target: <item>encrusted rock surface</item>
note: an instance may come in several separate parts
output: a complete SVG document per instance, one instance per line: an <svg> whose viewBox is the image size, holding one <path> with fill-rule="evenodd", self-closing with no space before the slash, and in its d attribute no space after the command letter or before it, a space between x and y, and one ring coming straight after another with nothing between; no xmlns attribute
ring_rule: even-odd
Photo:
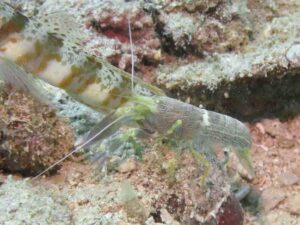
<svg viewBox="0 0 300 225"><path fill-rule="evenodd" d="M122 69L130 70L131 62L131 55L129 41L129 30L128 23L130 22L134 48L135 62L139 65L141 61L156 64L160 59L160 42L155 32L155 26L151 16L152 15L145 12L138 1L127 2L121 1L117 1L105 2L99 7L97 9L91 8L87 10L86 24L88 28L90 28L94 36L88 41L89 48L96 52L98 55L107 56L110 62ZM110 41L114 41L114 45L107 44L108 39ZM104 55L111 48L113 49L109 55ZM99 37L103 36L102 42Z"/></svg>
<svg viewBox="0 0 300 225"><path fill-rule="evenodd" d="M0 187L0 195L1 203L0 208L1 212L0 217L0 224L13 224L17 225L26 224L40 224L67 225L71 225L71 213L68 207L64 202L62 198L52 196L49 191L44 188L40 187L35 187L27 181L16 181L9 177Z"/></svg>
<svg viewBox="0 0 300 225"><path fill-rule="evenodd" d="M73 133L67 122L57 117L55 111L51 108L39 102L29 95L12 89L12 88L5 86L1 82L0 107L0 130L1 134L0 141L0 169L12 172L19 172L23 174L32 175L37 174L65 155L73 147Z"/></svg>
<svg viewBox="0 0 300 225"><path fill-rule="evenodd" d="M293 14L275 18L259 31L260 36L245 47L242 52L215 54L210 55L201 60L195 60L192 62L183 61L178 64L173 64L161 66L157 71L157 78L159 83L169 91L172 95L197 105L201 104L205 107L247 119L281 114L290 115L299 113L299 86L300 82L298 61L299 55L299 50L297 42L300 36L299 14Z"/></svg>
<svg viewBox="0 0 300 225"><path fill-rule="evenodd" d="M191 103L246 119L278 115L294 115L299 113L300 106L299 49L299 0L241 1L214 0L210 1L159 1L107 1L51 0L41 1L37 0L21 1L11 1L30 15L61 11L66 11L73 15L82 26L82 32L89 34L84 46L94 54L105 57L114 64L129 71L131 62L127 25L127 18L131 21L137 75L148 81L156 82L171 95ZM20 202L19 194L23 189L28 199L0 216L2 220L22 223L24 214L22 210L32 206L32 201L45 200L35 196L49 196L48 200L54 205L51 213L45 209L39 214L34 213L31 224L38 218L39 222L44 221L36 215L48 218L51 224L59 214L55 209L60 208L66 217L62 220L65 225L71 220L73 224L110 224L112 220L117 224L141 224L142 219L147 224L181 224L180 216L184 215L182 224L187 224L189 213L194 210L190 194L198 192L200 186L187 184L194 184L195 179L186 179L176 165L175 161L159 154L145 164L122 165L99 182L91 178L92 168L77 164L73 167L66 163L60 175L38 181L35 185L51 187L50 191L12 181L6 181L5 185L0 186L0 200ZM299 183L281 187L278 178L282 173L291 171L299 177L299 118L285 123L275 120L269 120L251 125L254 142L254 158L257 175L252 184L260 192L269 188L277 188L286 194L265 213L248 211L245 222L248 225L261 224L261 220L265 219L265 224L300 224L296 204L292 200L294 196L299 196ZM54 89L53 102L63 114L69 117L77 134L89 130L93 123L100 119L100 115L80 106L63 93ZM217 196L211 193L207 196L216 196L216 201L220 202L220 194L227 194L215 187L219 192ZM5 176L1 175L0 185L5 181ZM121 190L131 194L124 197ZM196 220L204 219L194 214ZM195 208L197 215L203 212ZM124 184L124 180L129 180L129 184Z"/></svg>
<svg viewBox="0 0 300 225"><path fill-rule="evenodd" d="M39 14L65 10L73 14L82 26L82 32L86 32L88 37L84 42L85 48L94 54L106 58L115 65L127 71L131 70L131 56L128 29L128 21L130 20L132 33L135 64L137 75L141 76L148 81L157 82L171 96L217 111L229 114L244 119L253 119L258 117L277 116L286 116L298 114L300 108L299 97L299 49L300 27L299 15L300 5L298 0L242 1L228 1L224 0L206 1L133 1L127 2L122 0L114 1L83 1L73 0L63 1L48 0L44 2L32 1L25 3L19 3L28 14L32 14L38 10L32 10L38 5Z"/></svg>
<svg viewBox="0 0 300 225"><path fill-rule="evenodd" d="M10 178L6 179L0 187L0 201L6 203L1 205L5 213L1 213L0 220L20 225L22 220L34 225L40 217L40 224L144 224L200 224L210 224L241 225L243 221L243 214L240 204L230 192L230 187L223 173L216 163L206 168L205 159L199 156L195 158L188 150L179 155L171 149L157 149L156 145L152 150L146 151L142 160L136 160L136 170L124 172L117 172L117 168L107 174L99 180L93 176L93 168L88 165L82 165L70 162L66 163L60 174L46 179L40 179L32 181L15 181ZM131 159L123 161L123 164L130 163ZM21 199L17 192L22 192ZM167 164L162 167L163 161ZM49 205L43 202L50 201Z"/></svg>
<svg viewBox="0 0 300 225"><path fill-rule="evenodd" d="M256 170L256 176L252 183L253 188L257 194L254 194L247 197L245 203L247 209L245 225L273 224L277 225L288 224L300 224L300 216L296 213L299 203L300 184L295 182L295 176L299 176L297 172L300 161L300 144L299 140L300 134L299 132L300 118L299 116L295 118L291 118L286 121L280 121L277 119L266 119L252 124L250 128L253 139L253 156L254 166ZM283 179L288 181L283 185L281 180L285 174L289 175ZM292 170L292 180L289 178Z"/></svg>
<svg viewBox="0 0 300 225"><path fill-rule="evenodd" d="M166 1L158 3L146 3L144 7L158 10L157 25L157 30L161 37L162 44L166 51L177 54L195 54L200 56L206 53L223 52L235 50L239 50L249 42L249 32L251 32L250 22L248 18L249 11L246 6L248 2L244 1L234 1L231 3L228 1Z"/></svg>

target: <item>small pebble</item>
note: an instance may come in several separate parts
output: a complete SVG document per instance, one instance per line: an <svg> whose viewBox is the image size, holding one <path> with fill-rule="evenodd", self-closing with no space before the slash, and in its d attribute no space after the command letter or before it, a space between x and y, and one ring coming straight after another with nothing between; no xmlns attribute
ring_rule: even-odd
<svg viewBox="0 0 300 225"><path fill-rule="evenodd" d="M300 177L300 166L296 167L293 171L293 173L299 177Z"/></svg>
<svg viewBox="0 0 300 225"><path fill-rule="evenodd" d="M265 132L266 132L264 127L261 123L257 123L256 125L257 129L261 132L259 133L265 134Z"/></svg>
<svg viewBox="0 0 300 225"><path fill-rule="evenodd" d="M136 170L136 161L133 159L131 158L129 159L125 162L120 165L118 169L119 172L122 173L128 173L133 171Z"/></svg>
<svg viewBox="0 0 300 225"><path fill-rule="evenodd" d="M291 172L287 172L282 174L281 173L278 178L281 183L286 186L290 186L295 184L299 182L299 177L295 174Z"/></svg>
<svg viewBox="0 0 300 225"><path fill-rule="evenodd" d="M271 211L271 212L267 214L266 219L263 224L270 225L300 225L299 219L293 215L289 214L288 212L277 210L273 211Z"/></svg>
<svg viewBox="0 0 300 225"><path fill-rule="evenodd" d="M165 224L180 225L180 223L175 220L169 213L166 209L163 208L161 211L161 217L163 221L164 223L165 221Z"/></svg>
<svg viewBox="0 0 300 225"><path fill-rule="evenodd" d="M292 195L287 199L287 204L288 210L290 213L300 215L300 192L296 193L298 194Z"/></svg>
<svg viewBox="0 0 300 225"><path fill-rule="evenodd" d="M277 206L280 202L284 200L286 196L285 196L284 192L280 189L276 188L268 188L263 191L261 198L261 203L263 208L266 212L271 210Z"/></svg>
<svg viewBox="0 0 300 225"><path fill-rule="evenodd" d="M298 67L299 65L300 67L300 44L298 43L299 44L295 44L290 47L287 52L286 55L287 60L293 65Z"/></svg>

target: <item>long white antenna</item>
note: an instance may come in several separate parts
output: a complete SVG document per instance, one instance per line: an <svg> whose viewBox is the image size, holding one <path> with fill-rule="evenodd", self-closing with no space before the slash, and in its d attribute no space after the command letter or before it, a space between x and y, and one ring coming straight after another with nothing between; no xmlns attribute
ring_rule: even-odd
<svg viewBox="0 0 300 225"><path fill-rule="evenodd" d="M101 134L109 128L114 124L123 119L124 119L124 115L123 117L120 117L110 123L97 133L91 137L91 138L86 141L75 146L74 150L73 150L69 153L59 160L57 161L53 164L40 173L31 179L33 179L34 180L44 174L51 169L69 157L74 153L78 151L87 145L91 142Z"/></svg>
<svg viewBox="0 0 300 225"><path fill-rule="evenodd" d="M131 27L130 16L128 19L128 26L129 38L130 42L131 58L131 90L133 94L134 88L134 60L133 49L132 36L131 31Z"/></svg>

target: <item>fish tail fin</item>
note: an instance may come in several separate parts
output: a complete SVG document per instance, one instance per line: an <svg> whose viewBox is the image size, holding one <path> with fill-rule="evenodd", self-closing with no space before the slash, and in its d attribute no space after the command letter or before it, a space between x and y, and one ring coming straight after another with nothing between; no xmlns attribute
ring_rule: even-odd
<svg viewBox="0 0 300 225"><path fill-rule="evenodd" d="M1 30L5 32L15 30L13 31L18 31L23 28L28 21L29 21L28 17L25 16L20 13L19 12L16 8L16 7L9 3L5 1L1 1L0 4L0 26ZM1 36L3 34L2 32Z"/></svg>
<svg viewBox="0 0 300 225"><path fill-rule="evenodd" d="M32 75L28 73L21 67L15 63L8 59L1 57L0 58L0 79L4 81L5 83L10 84L13 88L18 90L22 90L29 93L34 96L34 97L40 101L45 103L49 103L47 98L43 92L41 82L33 77Z"/></svg>

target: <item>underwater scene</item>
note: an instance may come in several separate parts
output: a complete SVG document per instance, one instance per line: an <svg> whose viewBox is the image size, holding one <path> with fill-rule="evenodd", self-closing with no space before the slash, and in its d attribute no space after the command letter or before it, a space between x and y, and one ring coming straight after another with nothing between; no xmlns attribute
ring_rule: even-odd
<svg viewBox="0 0 300 225"><path fill-rule="evenodd" d="M300 225L300 0L78 0L0 0L0 225Z"/></svg>

